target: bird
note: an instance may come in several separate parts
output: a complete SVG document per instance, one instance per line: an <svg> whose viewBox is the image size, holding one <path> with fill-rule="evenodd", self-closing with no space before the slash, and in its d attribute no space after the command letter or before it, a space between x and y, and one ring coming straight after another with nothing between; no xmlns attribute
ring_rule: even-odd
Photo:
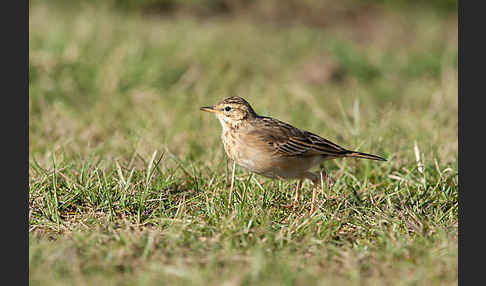
<svg viewBox="0 0 486 286"><path fill-rule="evenodd" d="M221 139L227 156L236 164L254 173L273 179L298 179L294 203L298 203L302 185L305 179L310 180L313 184L312 200L310 214L314 213L318 184L320 177L309 170L319 165L324 161L339 158L353 158L368 159L380 161L386 161L386 159L379 156L346 149L314 133L295 127L290 124L271 117L258 115L249 103L244 98L237 96L230 96L211 106L199 107L202 111L214 113L222 126ZM319 174L327 178L324 167Z"/></svg>

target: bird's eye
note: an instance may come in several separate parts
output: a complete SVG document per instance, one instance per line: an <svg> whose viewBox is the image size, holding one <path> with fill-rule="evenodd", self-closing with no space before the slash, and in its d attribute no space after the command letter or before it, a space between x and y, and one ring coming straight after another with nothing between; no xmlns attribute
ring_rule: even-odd
<svg viewBox="0 0 486 286"><path fill-rule="evenodd" d="M227 106L226 108L225 106L225 111L230 111L231 109L231 107Z"/></svg>

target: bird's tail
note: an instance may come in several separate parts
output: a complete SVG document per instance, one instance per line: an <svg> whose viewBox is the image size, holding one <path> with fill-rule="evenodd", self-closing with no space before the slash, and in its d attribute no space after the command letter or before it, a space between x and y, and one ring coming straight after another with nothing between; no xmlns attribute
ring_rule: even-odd
<svg viewBox="0 0 486 286"><path fill-rule="evenodd" d="M379 156L365 153L353 151L348 151L350 152L345 155L347 157L361 158L375 160L383 161L387 161L387 160Z"/></svg>

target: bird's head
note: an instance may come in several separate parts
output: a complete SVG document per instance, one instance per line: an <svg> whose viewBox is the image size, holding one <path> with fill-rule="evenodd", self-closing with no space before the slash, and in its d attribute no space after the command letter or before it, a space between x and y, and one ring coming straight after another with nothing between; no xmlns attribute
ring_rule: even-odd
<svg viewBox="0 0 486 286"><path fill-rule="evenodd" d="M247 120L251 120L257 116L256 114L248 102L244 99L236 96L225 98L225 99L213 106L203 107L199 108L203 111L214 113L217 117L224 128L226 127L238 125Z"/></svg>

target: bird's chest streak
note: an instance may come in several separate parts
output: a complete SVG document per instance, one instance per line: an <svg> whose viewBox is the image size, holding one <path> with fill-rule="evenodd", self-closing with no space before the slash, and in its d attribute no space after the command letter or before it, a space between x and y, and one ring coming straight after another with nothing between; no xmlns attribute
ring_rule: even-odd
<svg viewBox="0 0 486 286"><path fill-rule="evenodd" d="M234 134L228 130L224 130L222 134L222 140L224 148L226 153L232 160L237 161L238 158L241 157L241 152L238 152L236 138Z"/></svg>
<svg viewBox="0 0 486 286"><path fill-rule="evenodd" d="M247 142L241 138L238 133L230 130L225 130L222 134L222 139L223 145L227 155L234 161L239 165L254 172L258 173L265 172L265 164L261 164L266 161L262 153L255 149L247 147Z"/></svg>

